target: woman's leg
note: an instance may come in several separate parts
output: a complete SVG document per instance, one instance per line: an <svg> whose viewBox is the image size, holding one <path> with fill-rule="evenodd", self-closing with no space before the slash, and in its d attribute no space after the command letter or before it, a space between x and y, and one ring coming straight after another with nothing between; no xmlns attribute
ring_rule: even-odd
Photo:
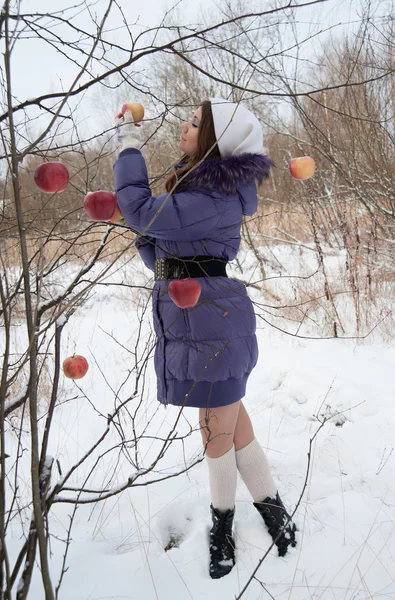
<svg viewBox="0 0 395 600"><path fill-rule="evenodd" d="M233 438L239 410L240 401L229 406L207 409L199 409L199 418L203 443L206 449L206 459L209 471L209 478L212 504L214 508L223 511L234 508L237 478L237 468Z"/></svg>
<svg viewBox="0 0 395 600"><path fill-rule="evenodd" d="M236 461L238 470L252 497L255 502L261 502L268 497L272 498L276 497L277 487L272 477L268 461L264 452L254 435L252 424L248 414L242 402L241 401L235 431L234 439L236 454Z"/></svg>
<svg viewBox="0 0 395 600"><path fill-rule="evenodd" d="M233 447L234 441L235 430L238 418L241 401L227 406L208 409L199 408L199 419L203 443L206 448L206 454L211 458L217 458L223 455Z"/></svg>
<svg viewBox="0 0 395 600"><path fill-rule="evenodd" d="M233 529L234 510L237 478L237 468L233 441L240 402L224 407L208 409L200 409L199 416L203 441L206 451L206 459L208 467L211 496L211 505L212 527L210 531L210 563L209 570L211 578L220 578L230 572L235 563L235 547L232 529Z"/></svg>
<svg viewBox="0 0 395 600"><path fill-rule="evenodd" d="M236 452L240 450L245 447L253 441L254 437L254 432L252 424L249 416L244 406L243 402L240 402L240 408L238 414L238 418L236 424L234 438L234 443Z"/></svg>
<svg viewBox="0 0 395 600"><path fill-rule="evenodd" d="M241 403L235 430L236 463L241 476L253 498L255 506L263 518L271 536L278 548L279 555L283 556L287 553L288 547L296 545L295 533L296 529L289 516L278 494L276 485L271 475L270 468L265 454L254 435L252 424L243 404Z"/></svg>

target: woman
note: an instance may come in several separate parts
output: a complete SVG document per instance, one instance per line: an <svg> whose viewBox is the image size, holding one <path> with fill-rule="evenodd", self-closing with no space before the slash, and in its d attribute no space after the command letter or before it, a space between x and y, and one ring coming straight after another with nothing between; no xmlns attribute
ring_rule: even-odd
<svg viewBox="0 0 395 600"><path fill-rule="evenodd" d="M138 140L141 129L135 126L130 112L117 128L121 151L114 166L115 186L118 203L128 225L148 237L139 238L136 245L145 265L156 273L153 294L154 325L158 338L155 354L158 400L164 404L199 408L199 417L209 474L212 522L210 537L210 574L213 579L226 575L235 565L235 547L232 531L238 470L253 498L254 505L262 516L281 556L285 555L289 545L295 546L295 528L279 496L264 453L255 437L251 422L243 403L248 377L257 362L256 322L253 307L243 284L226 276L225 262L234 259L239 249L242 215L253 215L257 209L256 180L260 183L268 176L272 162L263 153L262 129L256 117L242 105L215 98L201 104L187 123L183 124L179 146L184 155L166 182L167 193L155 198L150 191L145 162L138 148L142 145ZM196 278L201 286L201 297L193 308L179 309L167 293L169 279Z"/></svg>

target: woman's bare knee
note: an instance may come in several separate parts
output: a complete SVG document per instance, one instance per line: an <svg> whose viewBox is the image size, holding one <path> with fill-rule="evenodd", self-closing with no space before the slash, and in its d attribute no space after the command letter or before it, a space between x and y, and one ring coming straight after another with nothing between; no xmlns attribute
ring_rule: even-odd
<svg viewBox="0 0 395 600"><path fill-rule="evenodd" d="M228 406L209 409L200 409L199 414L199 418L203 444L209 457L216 458L223 455L232 448L234 441L234 433L239 409L240 401Z"/></svg>
<svg viewBox="0 0 395 600"><path fill-rule="evenodd" d="M234 443L236 451L241 449L245 447L250 444L253 440L255 436L252 424L249 416L242 402L240 402L240 408L238 414L238 418L236 424L234 436Z"/></svg>

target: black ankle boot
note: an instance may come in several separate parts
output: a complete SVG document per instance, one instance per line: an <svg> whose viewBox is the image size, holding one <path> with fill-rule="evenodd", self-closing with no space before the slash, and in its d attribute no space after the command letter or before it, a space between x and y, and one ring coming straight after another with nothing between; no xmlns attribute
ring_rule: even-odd
<svg viewBox="0 0 395 600"><path fill-rule="evenodd" d="M278 556L284 556L287 552L289 544L294 548L296 545L295 533L297 529L295 525L290 520L281 533L281 531L287 521L290 518L280 498L278 492L275 498L268 497L261 502L255 502L253 503L261 515L268 529L270 534L278 549Z"/></svg>
<svg viewBox="0 0 395 600"><path fill-rule="evenodd" d="M231 571L235 563L235 548L234 539L232 533L232 528L235 511L230 509L224 512L219 511L210 505L213 524L210 533L210 565L209 569L211 578L215 579L223 577Z"/></svg>

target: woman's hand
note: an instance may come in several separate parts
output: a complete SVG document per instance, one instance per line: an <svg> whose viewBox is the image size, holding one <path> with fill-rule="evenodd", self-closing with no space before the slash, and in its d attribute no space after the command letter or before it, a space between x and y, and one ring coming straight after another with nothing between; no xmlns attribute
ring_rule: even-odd
<svg viewBox="0 0 395 600"><path fill-rule="evenodd" d="M120 146L120 151L124 150L127 148L135 148L140 149L142 145L141 137L142 135L141 125L134 122L132 112L127 110L122 117L116 117L115 120L117 140Z"/></svg>

